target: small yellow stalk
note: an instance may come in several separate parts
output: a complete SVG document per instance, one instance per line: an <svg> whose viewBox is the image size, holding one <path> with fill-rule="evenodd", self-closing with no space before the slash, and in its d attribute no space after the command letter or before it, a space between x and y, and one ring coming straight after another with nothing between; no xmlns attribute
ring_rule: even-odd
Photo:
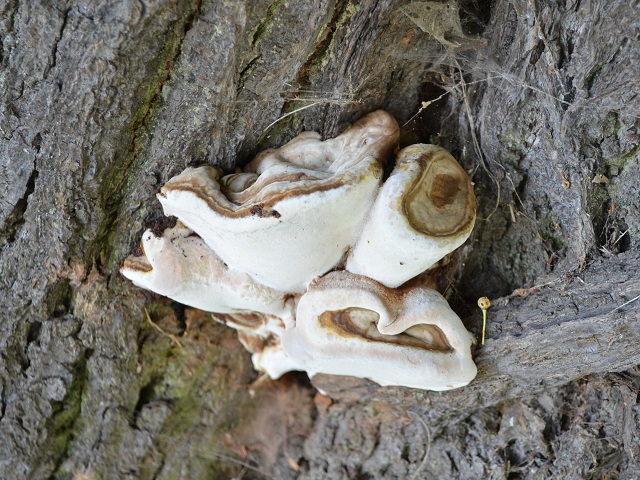
<svg viewBox="0 0 640 480"><path fill-rule="evenodd" d="M490 300L486 297L479 298L477 303L483 313L483 321L482 336L481 345L484 345L485 341L486 324L487 314L488 309L491 305Z"/></svg>

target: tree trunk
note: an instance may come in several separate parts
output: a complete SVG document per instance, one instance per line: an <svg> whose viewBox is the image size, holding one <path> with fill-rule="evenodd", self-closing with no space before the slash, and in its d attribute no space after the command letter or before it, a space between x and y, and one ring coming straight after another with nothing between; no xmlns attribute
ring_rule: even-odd
<svg viewBox="0 0 640 480"><path fill-rule="evenodd" d="M442 2L315 0L193 0L51 1L0 0L0 108L0 225L0 478L333 478L634 478L640 475L640 348L640 81L640 3L636 0L465 0ZM259 378L232 331L211 321L208 315L136 288L118 274L118 264L137 246L144 226L162 216L154 195L163 183L190 164L210 164L232 169L263 149L283 144L304 129L332 137L350 122L379 107L391 112L402 126L401 144L434 143L447 147L472 175L478 199L478 219L473 236L457 257L459 267L447 290L452 304L470 330L479 335L483 321L475 300L482 295L492 298L486 344L477 350L478 377L468 387L445 393L381 387L365 380L317 375L312 381L321 394L299 373L274 382Z"/></svg>

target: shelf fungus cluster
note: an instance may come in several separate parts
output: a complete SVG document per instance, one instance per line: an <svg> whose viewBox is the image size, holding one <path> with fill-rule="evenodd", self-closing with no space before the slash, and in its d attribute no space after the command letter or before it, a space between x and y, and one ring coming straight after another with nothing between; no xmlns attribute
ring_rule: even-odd
<svg viewBox="0 0 640 480"><path fill-rule="evenodd" d="M147 230L142 236L142 255L127 257L120 271L135 284L188 305L214 313L215 318L238 330L241 342L253 355L254 366L274 378L293 370L368 378L382 385L398 385L431 390L446 390L466 385L477 375L471 355L473 338L440 294L419 281L420 275L467 240L475 220L475 197L468 175L448 152L434 145L413 145L395 153L400 131L394 117L380 110L363 117L339 137L323 141L316 132L304 132L282 147L262 152L239 173L228 175L213 167L189 168L169 181L157 195L166 215L175 220L162 232ZM385 164L396 155L395 167L383 183Z"/></svg>

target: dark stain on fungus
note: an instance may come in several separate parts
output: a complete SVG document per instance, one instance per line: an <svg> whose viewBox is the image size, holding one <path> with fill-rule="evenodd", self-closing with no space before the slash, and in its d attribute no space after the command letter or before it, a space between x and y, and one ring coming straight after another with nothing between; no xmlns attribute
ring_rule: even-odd
<svg viewBox="0 0 640 480"><path fill-rule="evenodd" d="M271 217L280 218L280 214L277 210L266 209L263 204L258 204L251 207L250 211L252 215L257 216L263 218L267 218Z"/></svg>
<svg viewBox="0 0 640 480"><path fill-rule="evenodd" d="M441 208L454 202L457 194L460 189L459 180L455 177L451 175L438 175L434 180L434 184L429 196L436 207Z"/></svg>
<svg viewBox="0 0 640 480"><path fill-rule="evenodd" d="M173 216L169 216L167 217L163 217L153 222L149 228L156 237L158 238L162 237L163 234L166 229L173 228L177 223L177 217Z"/></svg>

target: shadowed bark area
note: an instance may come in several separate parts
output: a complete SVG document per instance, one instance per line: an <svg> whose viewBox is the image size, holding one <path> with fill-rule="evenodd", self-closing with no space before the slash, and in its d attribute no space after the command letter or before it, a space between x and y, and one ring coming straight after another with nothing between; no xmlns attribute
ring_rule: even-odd
<svg viewBox="0 0 640 480"><path fill-rule="evenodd" d="M442 2L316 0L265 1L197 0L49 1L3 0L0 9L0 478L471 478L637 478L640 453L640 349L640 131L640 5L637 1L465 0ZM318 393L303 375L291 374L276 383L259 378L233 332L201 313L135 288L118 274L118 264L137 247L143 228L163 217L154 195L167 180L189 165L210 164L232 171L264 148L279 146L303 130L316 130L330 138L367 112L380 108L394 114L402 128L401 144L434 143L449 149L474 179L479 217L473 236L455 257L457 269L446 281L451 302L471 332L480 335L482 317L475 300L482 295L492 298L486 344L475 351L479 377L466 388L444 393L380 387L363 379L318 376L311 381L326 393Z"/></svg>

